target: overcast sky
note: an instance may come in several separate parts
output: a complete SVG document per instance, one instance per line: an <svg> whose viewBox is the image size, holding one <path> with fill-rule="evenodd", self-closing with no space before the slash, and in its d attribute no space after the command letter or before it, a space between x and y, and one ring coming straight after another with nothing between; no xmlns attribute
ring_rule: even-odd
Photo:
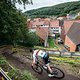
<svg viewBox="0 0 80 80"><path fill-rule="evenodd" d="M62 3L66 2L77 1L79 0L31 0L33 1L33 5L29 4L31 5L26 5L26 9L24 9L23 5L16 4L17 9L23 10L22 11L22 12L33 9L35 9L43 7L51 6Z"/></svg>

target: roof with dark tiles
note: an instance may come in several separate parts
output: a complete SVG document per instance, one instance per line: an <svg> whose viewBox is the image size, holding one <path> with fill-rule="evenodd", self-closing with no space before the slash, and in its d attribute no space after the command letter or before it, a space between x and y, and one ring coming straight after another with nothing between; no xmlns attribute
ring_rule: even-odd
<svg viewBox="0 0 80 80"><path fill-rule="evenodd" d="M80 44L80 23L74 22L70 28L67 34L67 36L71 39L69 40L73 40L71 41L77 45Z"/></svg>

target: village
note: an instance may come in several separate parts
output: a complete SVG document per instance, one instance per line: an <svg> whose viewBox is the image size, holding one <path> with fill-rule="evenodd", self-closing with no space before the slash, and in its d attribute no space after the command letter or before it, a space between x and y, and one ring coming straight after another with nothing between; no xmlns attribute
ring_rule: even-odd
<svg viewBox="0 0 80 80"><path fill-rule="evenodd" d="M0 80L80 80L80 1L72 0L55 0L57 1L51 0L6 0L1 0L0 3Z"/></svg>
<svg viewBox="0 0 80 80"><path fill-rule="evenodd" d="M60 80L65 80L66 78L70 78L68 79L73 80L74 77L74 80L78 80L80 74L80 70L79 66L80 68L79 62L80 62L79 58L80 54L80 20L76 20L72 18L68 15L65 17L58 17L57 19L47 18L39 18L29 19L28 18L27 23L29 30L29 32L32 32L37 34L39 38L40 42L40 46L39 44L36 48L40 49L44 49L48 51L50 54L50 59L52 60L52 64L54 64L58 66L63 70L65 71L65 78L64 78ZM11 47L13 46L3 46L5 47L0 49L3 51L2 55L4 55L9 62L6 66L8 66L7 68L5 67L3 67L4 65L5 61L2 63L0 64L4 64L3 65L0 65L1 66L4 68L0 68L0 74L2 77L0 78L4 78L6 80L12 80L12 75L16 80L16 76L20 73L22 72L17 73L17 71L15 75L14 76L10 71L8 74L8 75L4 72L5 70L6 69L11 69L14 73L14 67L15 67L21 70L22 71L23 69L23 71L27 69L28 70L36 77L33 77L30 73L29 76L35 80L37 77L39 80L43 79L50 80L48 77L44 77L42 78L41 75L36 75L36 73L32 72L32 70L30 66L31 65L32 53L30 53L28 49L24 47L16 47L17 51L15 49L14 47L14 51L16 51L16 52L12 53L11 51ZM49 44L49 40L53 41ZM76 75L74 76L68 76L70 75ZM0 59L3 60L4 60L4 58ZM79 12L78 15L79 16L80 16ZM53 44L52 46L49 45ZM29 72L25 73L28 74L28 73ZM47 76L47 74L44 75ZM10 75L10 77L8 76L9 75ZM18 80L18 77L17 78ZM21 77L20 78L21 80Z"/></svg>
<svg viewBox="0 0 80 80"><path fill-rule="evenodd" d="M56 39L56 43L64 44L62 45L70 52L79 52L80 50L80 20L77 20L73 18L73 17L68 14L67 15L66 17L58 17L57 19L47 18L38 18L28 19L28 27L30 32L36 32L36 33L39 37L44 47L48 47L49 46L48 42L47 42L49 37L53 37L51 38ZM79 14L75 17L80 16L80 13L77 13Z"/></svg>

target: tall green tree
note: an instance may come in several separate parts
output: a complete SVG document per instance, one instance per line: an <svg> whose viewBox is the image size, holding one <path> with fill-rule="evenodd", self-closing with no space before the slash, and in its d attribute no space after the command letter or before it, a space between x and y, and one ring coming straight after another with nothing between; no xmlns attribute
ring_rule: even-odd
<svg viewBox="0 0 80 80"><path fill-rule="evenodd" d="M15 6L15 5L12 4L13 2L14 1L14 3L17 1L18 2L23 1L23 3L26 3L24 2L29 0L27 0L4 0L0 1L0 42L2 43L6 42L7 43L14 44L16 39L18 38L19 31L22 27L24 30L24 26L25 27L27 31L26 25L26 22L27 20L25 16L20 12L22 11L18 11Z"/></svg>
<svg viewBox="0 0 80 80"><path fill-rule="evenodd" d="M3 0L8 4L10 4L10 6L14 5L14 7L16 3L23 4L25 9L25 5L28 4L33 4L32 0Z"/></svg>
<svg viewBox="0 0 80 80"><path fill-rule="evenodd" d="M0 44L3 43L11 44L15 46L15 44L18 44L28 46L32 46L37 45L39 40L36 34L29 33L26 22L27 22L27 17L20 11L16 9L15 4L17 2L20 4L24 3L25 4L30 4L29 0L4 0L0 1Z"/></svg>

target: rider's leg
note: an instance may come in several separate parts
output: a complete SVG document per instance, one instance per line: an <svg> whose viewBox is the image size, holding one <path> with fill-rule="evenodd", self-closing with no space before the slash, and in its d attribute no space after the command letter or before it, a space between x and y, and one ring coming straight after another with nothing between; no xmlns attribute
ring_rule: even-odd
<svg viewBox="0 0 80 80"><path fill-rule="evenodd" d="M49 72L48 76L51 77L55 76L54 75L52 69L50 67L49 63L48 58L44 58L45 63L49 71Z"/></svg>
<svg viewBox="0 0 80 80"><path fill-rule="evenodd" d="M45 65L47 66L50 73L53 73L52 69L50 67L49 63Z"/></svg>
<svg viewBox="0 0 80 80"><path fill-rule="evenodd" d="M49 62L48 58L49 60L49 55L47 55L47 56L43 58L44 62L48 69L51 74L53 72L51 68L50 67Z"/></svg>

